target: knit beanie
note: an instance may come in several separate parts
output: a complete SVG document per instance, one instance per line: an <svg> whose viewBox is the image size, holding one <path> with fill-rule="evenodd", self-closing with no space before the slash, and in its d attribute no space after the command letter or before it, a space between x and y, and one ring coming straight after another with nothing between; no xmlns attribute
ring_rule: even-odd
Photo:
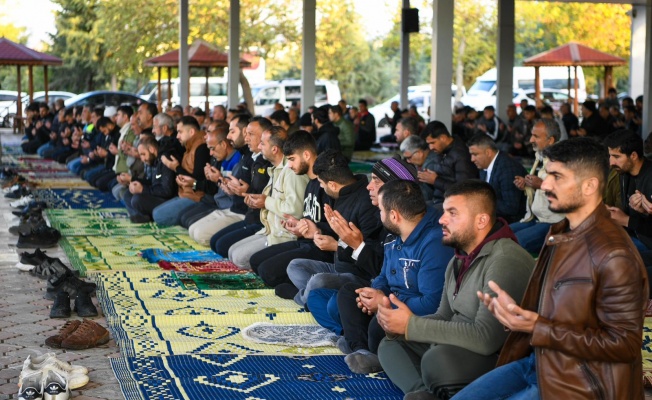
<svg viewBox="0 0 652 400"><path fill-rule="evenodd" d="M408 163L397 156L385 159L378 162L372 167L372 172L385 183L394 180L404 180L417 182L417 170L413 165Z"/></svg>

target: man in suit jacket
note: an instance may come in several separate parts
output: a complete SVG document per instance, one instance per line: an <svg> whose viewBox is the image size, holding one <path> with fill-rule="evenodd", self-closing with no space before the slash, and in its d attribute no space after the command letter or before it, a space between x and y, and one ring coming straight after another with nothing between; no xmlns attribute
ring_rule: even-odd
<svg viewBox="0 0 652 400"><path fill-rule="evenodd" d="M509 223L517 222L525 215L526 209L526 197L523 191L519 190L513 183L516 176L524 176L528 174L523 166L508 155L507 153L499 151L495 142L488 136L484 134L478 134L471 139L468 144L472 162L478 167L481 180L489 183L495 189L497 196L497 216L505 219Z"/></svg>

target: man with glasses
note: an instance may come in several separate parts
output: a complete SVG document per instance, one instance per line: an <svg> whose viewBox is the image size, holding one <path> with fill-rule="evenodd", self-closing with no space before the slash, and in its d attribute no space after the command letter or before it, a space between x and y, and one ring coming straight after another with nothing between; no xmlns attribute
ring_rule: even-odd
<svg viewBox="0 0 652 400"><path fill-rule="evenodd" d="M415 166L418 172L427 171L434 171L436 159L436 154L429 149L428 144L420 137L415 135L411 135L401 142L400 149L402 155L407 162ZM419 182L420 188L427 203L430 204L433 198L434 186L425 181L421 180ZM396 132L398 133L400 128L399 127L405 119L403 119L397 126Z"/></svg>

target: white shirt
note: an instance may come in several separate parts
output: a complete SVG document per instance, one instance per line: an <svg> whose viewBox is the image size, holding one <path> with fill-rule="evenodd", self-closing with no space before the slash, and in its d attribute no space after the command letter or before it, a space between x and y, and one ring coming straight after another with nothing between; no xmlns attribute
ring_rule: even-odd
<svg viewBox="0 0 652 400"><path fill-rule="evenodd" d="M490 182L490 179L494 164L496 160L499 153L500 152L497 152L492 161L486 170L487 173L486 178L486 182Z"/></svg>

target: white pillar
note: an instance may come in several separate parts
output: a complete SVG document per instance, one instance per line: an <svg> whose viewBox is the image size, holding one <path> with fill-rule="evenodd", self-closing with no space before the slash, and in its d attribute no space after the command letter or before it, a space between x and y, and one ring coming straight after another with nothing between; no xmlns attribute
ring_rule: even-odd
<svg viewBox="0 0 652 400"><path fill-rule="evenodd" d="M410 32L404 32L404 29L401 29L401 38L400 51L401 55L400 64L400 83L399 87L400 99L400 108L405 109L409 107L408 98L409 72L409 59L410 37ZM403 11L410 8L410 0L403 0ZM406 25L403 22L402 28Z"/></svg>
<svg viewBox="0 0 652 400"><path fill-rule="evenodd" d="M240 65L240 19L239 15L240 11L240 0L230 0L229 21L229 25L228 78L228 108L235 108L239 101L238 85L239 81Z"/></svg>
<svg viewBox="0 0 652 400"><path fill-rule="evenodd" d="M308 109L315 101L316 57L316 0L303 0L303 38L302 61L302 69L301 114L305 113Z"/></svg>
<svg viewBox="0 0 652 400"><path fill-rule="evenodd" d="M643 139L646 139L652 129L652 73L650 70L652 67L652 5L649 4L645 7L646 23L645 56L644 94L643 109L643 118L642 133Z"/></svg>
<svg viewBox="0 0 652 400"><path fill-rule="evenodd" d="M515 0L498 0L498 7L497 70L497 76L496 113L503 121L507 121L506 107L513 102L513 76L514 56L515 40L514 36L515 30Z"/></svg>
<svg viewBox="0 0 652 400"><path fill-rule="evenodd" d="M180 43L179 52L179 59L180 99L181 106L185 108L189 103L189 72L188 49L188 9L189 11L188 0L180 0L179 21L180 21L179 28L179 39Z"/></svg>
<svg viewBox="0 0 652 400"><path fill-rule="evenodd" d="M453 69L452 64L453 33L454 1L448 0L433 0L433 24L431 70L431 86L432 90L431 99L431 107L430 116L431 120L438 120L445 124L450 132L452 123L451 94L452 73Z"/></svg>
<svg viewBox="0 0 652 400"><path fill-rule="evenodd" d="M643 85L645 69L645 62L646 22L646 6L634 5L630 13L631 17L631 31L630 54L629 95L634 99L639 95L643 94Z"/></svg>

